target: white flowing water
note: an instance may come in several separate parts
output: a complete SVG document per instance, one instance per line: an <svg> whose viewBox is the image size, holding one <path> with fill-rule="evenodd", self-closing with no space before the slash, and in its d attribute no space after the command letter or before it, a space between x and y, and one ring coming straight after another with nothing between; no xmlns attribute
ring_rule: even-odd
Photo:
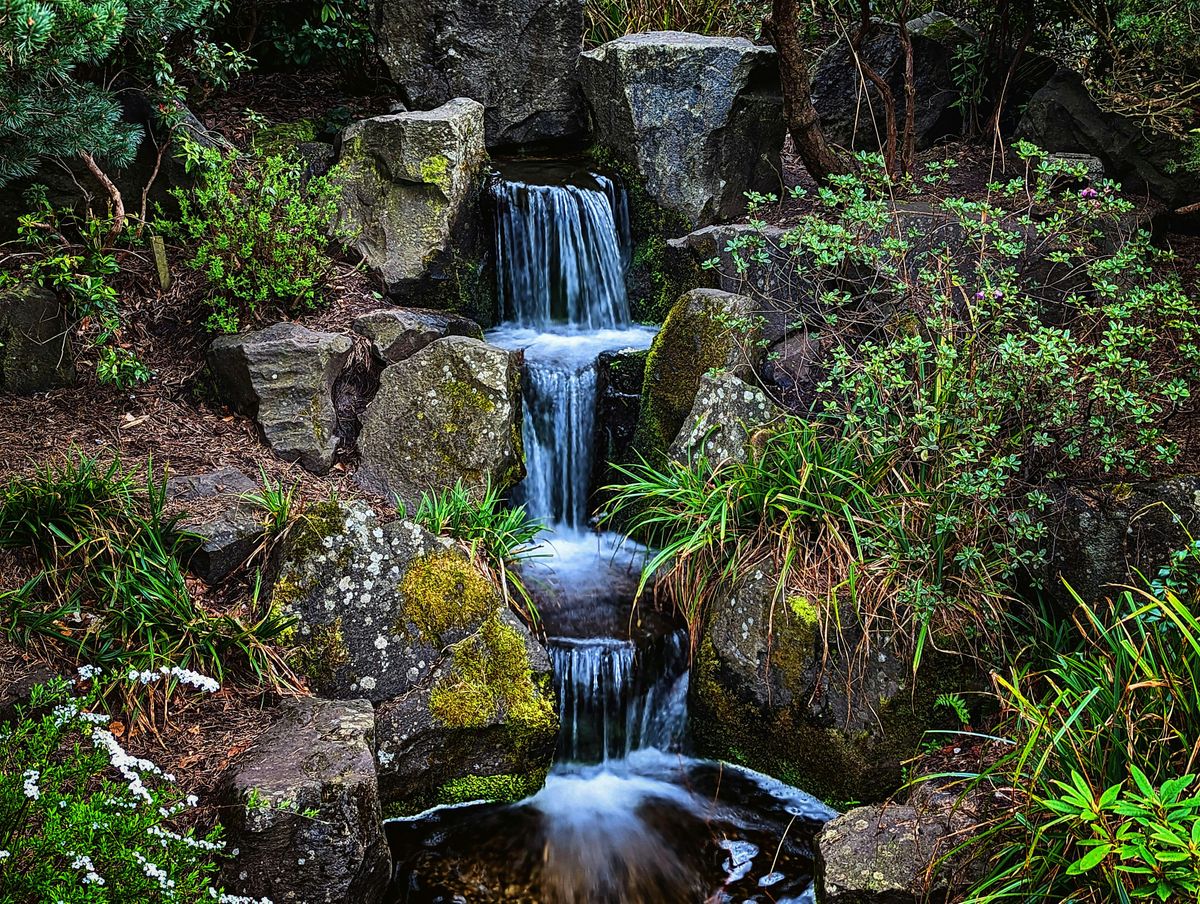
<svg viewBox="0 0 1200 904"><path fill-rule="evenodd" d="M660 904L811 901L811 833L831 812L804 793L756 773L686 756L689 643L683 630L647 637L630 631L633 594L645 550L617 534L596 532L589 525L597 409L597 358L603 351L648 347L655 330L631 323L624 279L630 256L628 213L622 191L604 176L580 175L552 186L512 180L495 187L498 288L506 322L488 334L489 342L524 352L524 440L528 475L514 496L549 527L538 558L524 576L539 598L554 674L561 724L556 760L543 788L525 801L439 809L388 825L397 864L394 901L411 903L528 901L543 904Z"/></svg>

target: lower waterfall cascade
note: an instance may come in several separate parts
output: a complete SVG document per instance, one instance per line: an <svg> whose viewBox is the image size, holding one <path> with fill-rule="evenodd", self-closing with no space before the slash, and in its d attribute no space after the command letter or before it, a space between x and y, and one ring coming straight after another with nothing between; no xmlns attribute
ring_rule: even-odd
<svg viewBox="0 0 1200 904"><path fill-rule="evenodd" d="M521 802L455 804L386 823L396 865L391 900L408 904L516 901L545 904L682 904L689 902L812 902L812 837L832 811L807 794L761 774L727 764L695 759L687 755L688 636L677 628L630 636L630 614L644 549L617 534L593 531L589 503L596 424L597 358L604 351L648 347L655 330L631 322L623 277L630 258L629 215L624 193L612 179L592 173L578 172L551 180L513 179L495 185L497 282L505 322L487 334L488 342L525 353L524 439L528 474L513 496L548 527L540 553L525 570L528 585L550 590L540 608L552 664L561 724L555 762L542 789Z"/></svg>

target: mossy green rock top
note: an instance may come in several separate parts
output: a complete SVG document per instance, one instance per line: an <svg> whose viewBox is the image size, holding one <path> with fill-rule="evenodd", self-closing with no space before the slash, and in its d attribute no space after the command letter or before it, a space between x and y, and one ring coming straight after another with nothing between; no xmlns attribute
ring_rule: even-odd
<svg viewBox="0 0 1200 904"><path fill-rule="evenodd" d="M419 284L439 256L452 250L455 227L474 204L487 155L484 145L484 107L469 98L457 98L433 110L384 115L354 123L341 133L338 161L329 175L342 186L339 225L357 237L352 242L379 275L389 293L400 293Z"/></svg>
<svg viewBox="0 0 1200 904"><path fill-rule="evenodd" d="M452 487L459 482L480 494L488 484L503 491L524 477L524 456L521 435L520 368L512 353L467 336L450 336L430 343L409 357L382 370L379 390L363 416L359 444L361 459L355 480L366 489L401 499L412 512L424 493Z"/></svg>
<svg viewBox="0 0 1200 904"><path fill-rule="evenodd" d="M709 372L732 371L746 377L756 369L762 357L753 301L747 297L713 289L695 289L682 295L671 309L647 356L639 417L634 440L634 449L651 460L661 460L687 419L704 375Z"/></svg>
<svg viewBox="0 0 1200 904"><path fill-rule="evenodd" d="M70 345L71 330L65 311L52 290L29 287L19 287L0 294L0 393L25 395L69 384L74 378L73 354Z"/></svg>
<svg viewBox="0 0 1200 904"><path fill-rule="evenodd" d="M286 542L272 593L273 612L298 619L290 637L290 663L321 695L341 699L363 697L378 705L379 775L385 803L409 810L438 800L441 785L468 777L522 774L541 776L550 763L558 724L550 689L548 656L504 602L495 586L454 543L404 519L381 523L364 503L330 501L311 507Z"/></svg>

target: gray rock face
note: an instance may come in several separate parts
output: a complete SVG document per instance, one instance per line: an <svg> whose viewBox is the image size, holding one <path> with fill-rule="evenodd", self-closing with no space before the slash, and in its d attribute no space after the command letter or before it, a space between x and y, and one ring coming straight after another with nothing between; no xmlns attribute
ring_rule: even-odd
<svg viewBox="0 0 1200 904"><path fill-rule="evenodd" d="M670 457L682 461L701 455L713 464L728 461L747 461L752 436L784 414L761 388L752 386L731 373L703 376L694 400L692 409L670 449Z"/></svg>
<svg viewBox="0 0 1200 904"><path fill-rule="evenodd" d="M583 29L583 0L499 0L483 4L475 0L448 0L442 3L421 3L408 0L374 0L375 33L380 56L391 78L400 88L409 107L427 109L457 97L471 97L487 107L487 141L489 146L520 144L575 135L583 129L583 112L575 77Z"/></svg>
<svg viewBox="0 0 1200 904"><path fill-rule="evenodd" d="M964 890L962 875L940 866L931 870L935 863L966 838L952 836L946 821L929 818L910 806L887 805L855 808L828 822L817 837L817 851L820 900L826 904L912 904L919 901L952 901L951 892Z"/></svg>
<svg viewBox="0 0 1200 904"><path fill-rule="evenodd" d="M436 340L452 335L465 336L483 340L482 328L472 320L452 314L423 310L398 308L378 310L357 318L353 324L353 330L369 339L373 355L378 362L386 366L409 357Z"/></svg>
<svg viewBox="0 0 1200 904"><path fill-rule="evenodd" d="M466 336L451 336L433 342L410 357L383 369L377 394L363 416L359 444L361 458L356 480L370 491L397 496L413 511L423 493L453 487L460 480L470 489L481 492L489 483L500 490L512 486L524 475L524 456L521 435L520 369L511 353Z"/></svg>
<svg viewBox="0 0 1200 904"><path fill-rule="evenodd" d="M267 730L227 778L227 816L222 816L228 830L229 847L240 852L224 873L228 885L242 894L299 904L332 904L349 901L371 904L381 901L390 877L390 852L384 836L374 757L374 714L366 700L334 701L305 698L286 703L283 719Z"/></svg>
<svg viewBox="0 0 1200 904"><path fill-rule="evenodd" d="M332 389L350 354L352 341L344 335L316 332L292 323L278 323L263 330L215 338L208 353L208 365L221 397L236 410L254 419L266 443L279 458L297 463L316 474L325 473L331 466L340 439L335 435L336 415Z"/></svg>
<svg viewBox="0 0 1200 904"><path fill-rule="evenodd" d="M26 395L66 385L74 381L74 363L70 340L71 329L65 309L60 305L54 291L32 287L20 287L0 293L0 392L16 395Z"/></svg>
<svg viewBox="0 0 1200 904"><path fill-rule="evenodd" d="M388 293L400 293L416 287L453 247L455 229L466 216L478 193L482 165L487 158L483 137L483 107L473 100L458 97L433 110L383 115L352 124L341 134L338 160L330 176L342 186L339 225L357 236L352 243L380 275Z"/></svg>
<svg viewBox="0 0 1200 904"><path fill-rule="evenodd" d="M691 410L703 376L710 371L730 371L746 377L756 369L762 358L754 304L749 298L713 289L696 289L682 295L672 308L652 344L647 359L639 419L634 442L635 449L647 457L662 455L679 432Z"/></svg>
<svg viewBox="0 0 1200 904"><path fill-rule="evenodd" d="M167 498L184 510L200 509L202 514L185 514L180 523L181 528L198 539L187 564L190 571L210 584L218 584L244 563L264 536L264 514L243 499L243 495L260 489L257 484L237 469L227 467L203 474L171 477L167 484Z"/></svg>
<svg viewBox="0 0 1200 904"><path fill-rule="evenodd" d="M1129 189L1146 189L1169 205L1187 203L1200 191L1200 177L1182 170L1171 171L1182 150L1174 139L1150 132L1134 119L1100 109L1089 93L1080 74L1061 68L1030 98L1017 129L1018 136L1032 142L1047 151L1088 154L1100 158L1106 173Z"/></svg>
<svg viewBox="0 0 1200 904"><path fill-rule="evenodd" d="M1085 602L1093 603L1120 593L1119 585L1128 585L1139 572L1152 580L1174 551L1187 547L1200 532L1200 475L1185 475L1159 481L1096 488L1092 490L1071 489L1062 501L1061 520L1052 527L1054 541L1046 585L1048 591L1068 612L1075 607L1074 599L1064 582Z"/></svg>
<svg viewBox="0 0 1200 904"><path fill-rule="evenodd" d="M507 609L495 586L452 543L402 519L381 524L364 504L328 502L317 505L287 543L272 594L272 609L298 618L290 663L323 695L339 698L364 697L379 705L379 764L385 803L416 809L444 799L444 786L476 776L544 773L552 754L557 726L548 679L549 665L546 653Z"/></svg>
<svg viewBox="0 0 1200 904"><path fill-rule="evenodd" d="M592 114L595 139L633 172L653 200L693 226L736 217L745 210L744 191L778 189L779 162L784 132L775 50L741 39L708 37L677 32L655 32L625 36L581 55L578 74Z"/></svg>
<svg viewBox="0 0 1200 904"><path fill-rule="evenodd" d="M824 350L820 334L814 331L800 329L789 333L768 348L762 368L762 376L765 383L771 387L773 396L788 410L797 412L805 410L811 399L821 371L817 367Z"/></svg>
<svg viewBox="0 0 1200 904"><path fill-rule="evenodd" d="M881 151L886 135L884 104L877 88L862 75L847 42L839 41L823 52L812 75L812 98L826 136L831 143L850 149ZM912 34L915 90L918 103L914 117L914 136L917 149L928 148L938 141L958 132L961 126L961 116L953 105L959 95L952 76L952 47L928 36L930 32ZM897 129L902 128L905 119L904 56L896 26L881 24L863 44L861 52L864 59L889 85L896 104Z"/></svg>

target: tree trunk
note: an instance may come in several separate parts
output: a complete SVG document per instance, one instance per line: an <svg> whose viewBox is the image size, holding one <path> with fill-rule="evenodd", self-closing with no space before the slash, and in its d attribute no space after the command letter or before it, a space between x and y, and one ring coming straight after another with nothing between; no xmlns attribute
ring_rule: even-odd
<svg viewBox="0 0 1200 904"><path fill-rule="evenodd" d="M909 11L907 2L902 7L898 20L899 36L904 56L904 73L905 115L900 147L900 169L903 174L911 174L915 166L915 116L916 100L913 46L907 23Z"/></svg>
<svg viewBox="0 0 1200 904"><path fill-rule="evenodd" d="M885 164L888 175L895 177L899 174L897 147L898 143L898 135L895 98L890 86L887 82L864 58L861 51L864 40L872 33L873 25L870 16L869 0L859 0L860 18L859 26L850 42L852 54L862 75L875 86L880 95L884 107L885 121L885 133L884 146L881 150L885 159Z"/></svg>
<svg viewBox="0 0 1200 904"><path fill-rule="evenodd" d="M848 172L844 163L830 148L825 138L811 96L811 75L799 34L800 20L798 0L773 0L771 22L778 59L783 97L785 123L798 155L809 173L816 181L824 183L832 175Z"/></svg>

